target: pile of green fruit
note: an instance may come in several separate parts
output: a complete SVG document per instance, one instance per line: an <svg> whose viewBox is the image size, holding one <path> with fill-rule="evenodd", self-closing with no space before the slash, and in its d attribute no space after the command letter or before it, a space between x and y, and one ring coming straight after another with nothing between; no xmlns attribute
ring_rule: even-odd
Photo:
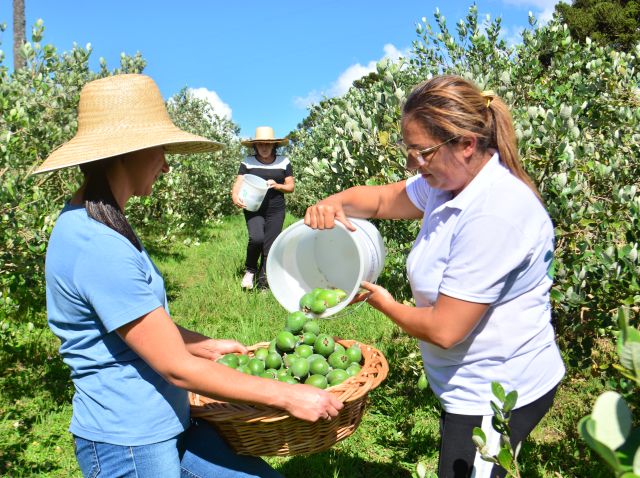
<svg viewBox="0 0 640 478"><path fill-rule="evenodd" d="M301 311L310 312L314 314L319 315L325 312L327 308L334 307L347 297L346 291L335 288L328 289L316 288L311 291L303 295L299 303Z"/></svg>
<svg viewBox="0 0 640 478"><path fill-rule="evenodd" d="M286 319L285 328L269 343L268 347L262 347L255 350L253 356L233 354L227 354L218 359L218 362L248 374L274 379L291 384L304 383L324 389L339 384L360 372L363 359L362 352L359 346L355 344L347 348L336 342L330 335L321 333L319 322L310 318L301 310L289 314ZM334 292L338 289L316 289L307 294L303 298L317 291ZM318 300L326 300L327 295L318 293L313 297ZM341 300L347 296L343 293ZM334 296L329 294L329 299Z"/></svg>

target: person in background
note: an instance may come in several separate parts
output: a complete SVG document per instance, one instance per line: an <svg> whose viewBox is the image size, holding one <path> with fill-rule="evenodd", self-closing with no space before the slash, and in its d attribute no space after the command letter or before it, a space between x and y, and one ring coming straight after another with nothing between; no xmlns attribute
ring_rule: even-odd
<svg viewBox="0 0 640 478"><path fill-rule="evenodd" d="M243 145L254 148L254 156L247 156L240 164L237 178L232 188L232 199L235 205L243 209L249 235L245 264L245 273L242 279L241 288L252 289L255 283L259 288L268 288L266 273L266 264L269 251L273 243L282 230L285 217L285 199L284 194L293 192L295 187L291 163L287 157L278 155L276 150L277 146L288 144L288 138L275 138L273 128L266 126L257 127L254 139L242 141ZM246 210L240 194L245 174L255 175L267 181L269 189L259 209L254 212Z"/></svg>
<svg viewBox="0 0 640 478"><path fill-rule="evenodd" d="M91 81L81 90L78 114L78 131L75 137L52 153L34 173L79 166L84 175L84 182L63 208L52 231L47 250L45 271L48 324L61 342L60 353L70 369L75 390L70 430L74 438L76 456L83 476L154 478L203 477L273 477L280 476L260 458L236 455L207 422L190 419L189 391L225 400L270 405L304 420L332 419L343 404L324 391L307 385L293 385L244 374L214 361L223 354L248 351L245 346L235 340L213 339L175 324L169 314L164 280L125 216L126 203L133 196L150 196L154 182L170 170L164 153L191 153L221 150L222 144L184 132L172 124L157 85L147 76L126 74Z"/></svg>
<svg viewBox="0 0 640 478"><path fill-rule="evenodd" d="M407 260L407 273L416 307L396 301L390 292L380 286L363 281L364 292L356 300L367 299L370 305L381 311L411 336L418 337L427 379L443 407L440 423L441 442L438 469L439 478L504 477L505 470L481 459L472 441L472 429L479 426L487 434L489 454L498 453L500 436L491 426L492 381L500 382L506 390L518 390L517 408L512 411L510 424L512 446L523 441L551 407L558 384L566 372L552 328L549 291L552 284L550 273L554 246L554 228L538 192L519 160L511 115L505 103L493 93L480 91L474 84L458 76L437 76L417 86L405 101L401 122L406 168L417 173L405 181L379 186L357 186L324 199L307 209L304 222L314 229L333 228L336 220L354 230L347 217L422 220L422 226Z"/></svg>

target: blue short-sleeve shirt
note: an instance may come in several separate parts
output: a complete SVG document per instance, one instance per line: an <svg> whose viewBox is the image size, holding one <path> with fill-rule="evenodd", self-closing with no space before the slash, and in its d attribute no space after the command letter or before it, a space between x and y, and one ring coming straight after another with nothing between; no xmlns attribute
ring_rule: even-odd
<svg viewBox="0 0 640 478"><path fill-rule="evenodd" d="M122 235L89 217L83 206L67 205L59 216L49 241L46 258L46 288L48 321L52 330L61 341L60 353L70 369L75 391L70 432L87 440L133 446L160 442L181 433L188 426L189 412L187 392L168 383L131 349L117 334L116 329L160 307L168 309L163 279L145 250L140 252Z"/></svg>

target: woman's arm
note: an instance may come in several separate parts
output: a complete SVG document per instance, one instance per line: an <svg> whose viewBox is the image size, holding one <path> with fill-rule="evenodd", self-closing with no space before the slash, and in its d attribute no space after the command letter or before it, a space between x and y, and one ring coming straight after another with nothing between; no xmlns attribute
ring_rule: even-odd
<svg viewBox="0 0 640 478"><path fill-rule="evenodd" d="M208 396L226 400L272 406L285 410L295 417L314 422L320 418L335 417L343 406L341 402L326 391L302 384L292 385L268 379L248 375L216 362L193 355L188 351L180 331L163 308L160 307L138 319L117 329L118 333L129 346L158 373L169 382L178 387Z"/></svg>
<svg viewBox="0 0 640 478"><path fill-rule="evenodd" d="M424 213L414 205L409 198L406 191L406 180L400 182L378 186L357 186L325 198L307 209L304 220L306 225L317 229L334 228L334 219L342 222L349 230L356 230L345 217L388 219L421 219Z"/></svg>
<svg viewBox="0 0 640 478"><path fill-rule="evenodd" d="M220 339L213 339L193 331L189 330L177 325L177 327L189 353L196 356L211 360L215 360L221 356L228 353L238 353L247 354L247 348L242 344L234 340Z"/></svg>
<svg viewBox="0 0 640 478"><path fill-rule="evenodd" d="M284 179L284 184L280 184L273 180L268 180L267 182L270 187L278 191L285 193L293 193L295 188L293 176L289 176Z"/></svg>
<svg viewBox="0 0 640 478"><path fill-rule="evenodd" d="M246 206L240 198L239 194L242 184L244 180L244 175L238 175L233 185L231 194L232 200L235 205L240 208L244 208Z"/></svg>
<svg viewBox="0 0 640 478"><path fill-rule="evenodd" d="M454 298L440 293L433 307L415 307L402 304L396 301L387 290L380 286L367 282L363 282L362 287L369 292L355 300L362 300L366 298L369 304L383 313L409 334L421 340L432 343L445 349L451 348L465 339L477 325L490 306L490 304L485 304L470 302Z"/></svg>

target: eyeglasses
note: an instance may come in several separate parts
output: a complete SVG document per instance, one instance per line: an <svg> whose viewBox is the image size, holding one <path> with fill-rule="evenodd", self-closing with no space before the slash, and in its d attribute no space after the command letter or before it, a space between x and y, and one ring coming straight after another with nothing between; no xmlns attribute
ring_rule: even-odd
<svg viewBox="0 0 640 478"><path fill-rule="evenodd" d="M409 170L418 169L431 161L436 152L444 145L454 140L459 138L459 136L455 136L445 141L434 146L423 149L418 149L413 147L409 147L402 141L397 142L396 145L407 158L405 168Z"/></svg>

